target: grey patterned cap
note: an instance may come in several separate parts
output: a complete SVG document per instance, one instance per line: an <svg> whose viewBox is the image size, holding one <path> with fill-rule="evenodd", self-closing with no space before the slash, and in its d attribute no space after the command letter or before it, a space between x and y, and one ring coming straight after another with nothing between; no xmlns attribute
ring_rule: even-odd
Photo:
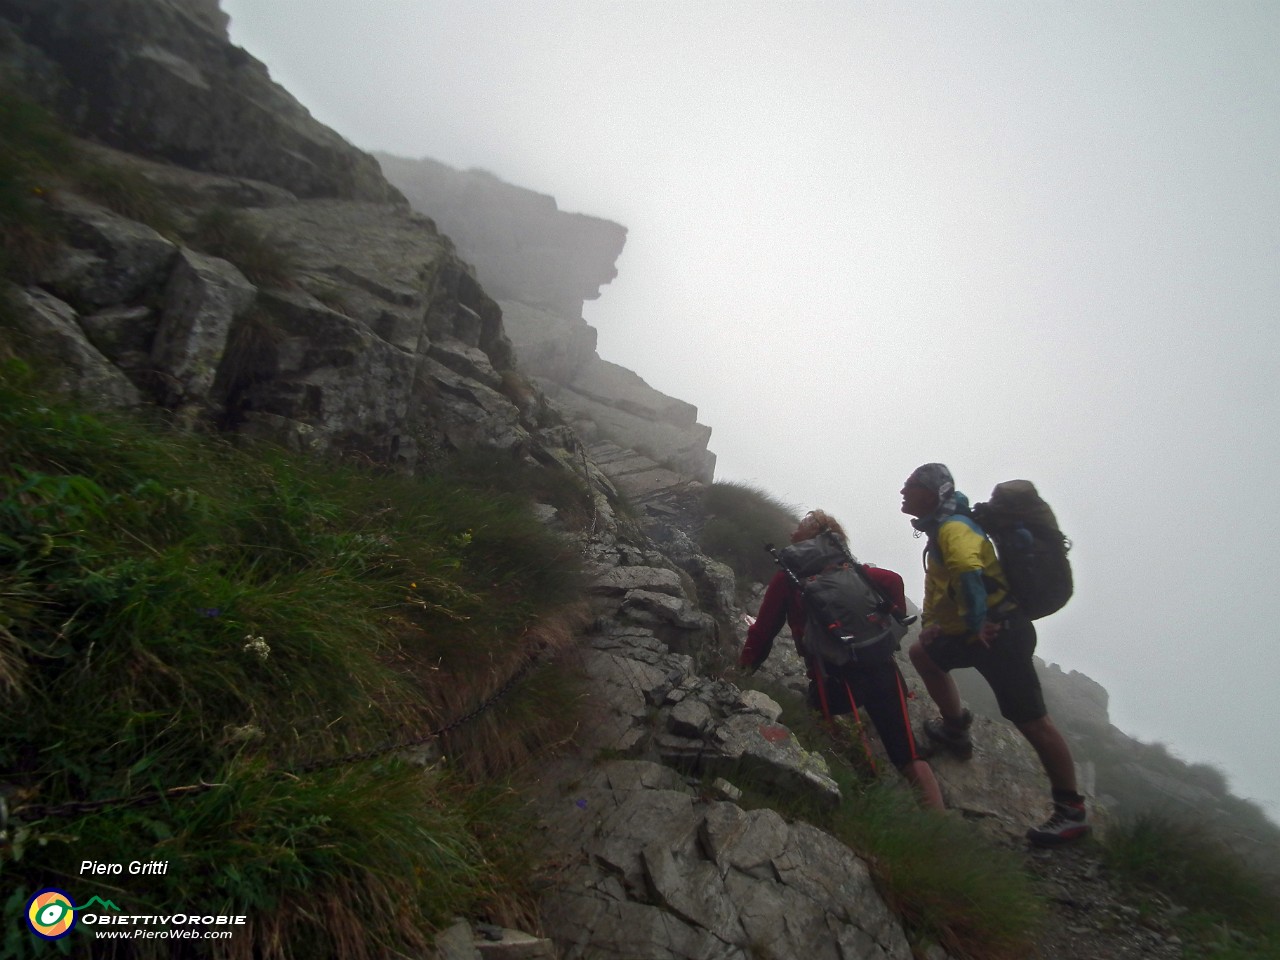
<svg viewBox="0 0 1280 960"><path fill-rule="evenodd" d="M940 463L927 463L917 468L909 477L909 481L917 483L933 491L938 496L938 507L932 516L939 517L950 516L956 512L956 492L953 477L947 466Z"/></svg>

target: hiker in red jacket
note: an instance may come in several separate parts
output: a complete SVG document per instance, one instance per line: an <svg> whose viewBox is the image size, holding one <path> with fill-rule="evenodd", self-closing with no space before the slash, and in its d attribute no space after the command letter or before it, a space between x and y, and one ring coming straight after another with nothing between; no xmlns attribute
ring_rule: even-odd
<svg viewBox="0 0 1280 960"><path fill-rule="evenodd" d="M945 809L940 789L928 763L919 755L912 733L906 702L906 686L893 659L884 663L848 666L840 669L825 666L822 672L838 686L847 682L854 703L866 709L890 760L917 790L923 803L930 808ZM824 679L819 672L816 654L806 650L803 641L806 625L806 613L802 593L783 570L779 570L768 584L756 619L751 626L738 660L740 666L754 670L768 658L775 638L785 623L789 625L796 648L808 666L812 703L822 695L817 692ZM884 598L894 604L894 613L906 614L902 577L884 568L867 567L865 572ZM789 539L795 544L829 531L847 540L840 524L820 509L807 513Z"/></svg>
<svg viewBox="0 0 1280 960"><path fill-rule="evenodd" d="M975 667L990 685L1004 717L1014 724L1036 751L1051 785L1053 812L1048 821L1027 831L1027 840L1038 846L1052 846L1080 839L1090 832L1084 797L1078 793L1074 761L1068 744L1049 716L1033 661L1036 639L1034 624L1017 606L992 543L969 514L967 498L957 490L948 467L938 462L919 466L903 484L901 511L913 517L912 525L927 537L925 594L920 636L908 653L941 715L925 723L926 735L964 760L973 755L969 730L973 717L963 704L950 670L965 667Z"/></svg>

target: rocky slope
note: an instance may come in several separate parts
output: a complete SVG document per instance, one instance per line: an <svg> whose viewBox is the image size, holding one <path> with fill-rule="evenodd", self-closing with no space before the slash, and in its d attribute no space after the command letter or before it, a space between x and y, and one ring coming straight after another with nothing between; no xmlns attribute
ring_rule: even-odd
<svg viewBox="0 0 1280 960"><path fill-rule="evenodd" d="M656 521L648 531L659 539L670 524L690 531L699 529L698 484L711 480L714 461L693 407L655 392L636 375L602 360L595 351L595 332L581 317L582 298L591 299L615 275L614 262L626 236L623 228L604 220L559 212L553 198L510 185L483 171L458 171L432 160L410 160L379 154L383 170L416 208L431 212L503 307L505 323L523 366L570 417L579 434L590 442L593 458L627 496ZM1084 788L1117 813L1160 807L1193 819L1207 818L1223 836L1239 838L1238 848L1264 867L1280 862L1280 833L1257 805L1232 796L1222 776L1210 767L1182 763L1163 749L1130 738L1110 723L1107 691L1087 675L1039 661L1049 709L1074 746ZM983 680L967 670L958 676L973 709L1000 723L995 702Z"/></svg>

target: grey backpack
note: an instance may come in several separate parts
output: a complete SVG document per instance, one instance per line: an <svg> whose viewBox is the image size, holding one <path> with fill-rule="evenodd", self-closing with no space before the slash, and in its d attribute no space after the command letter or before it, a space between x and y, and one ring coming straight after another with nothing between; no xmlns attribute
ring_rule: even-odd
<svg viewBox="0 0 1280 960"><path fill-rule="evenodd" d="M907 631L906 625L891 613L891 605L874 587L837 536L825 531L817 537L793 544L780 551L770 549L778 563L802 592L807 616L804 644L808 650L833 667L886 662L893 657Z"/></svg>

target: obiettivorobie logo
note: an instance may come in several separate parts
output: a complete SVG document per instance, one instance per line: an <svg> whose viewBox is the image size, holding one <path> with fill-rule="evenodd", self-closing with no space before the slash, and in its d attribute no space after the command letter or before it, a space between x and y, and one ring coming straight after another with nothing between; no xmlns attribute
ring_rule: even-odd
<svg viewBox="0 0 1280 960"><path fill-rule="evenodd" d="M102 908L119 911L120 908L110 901L105 901L95 896L87 903L77 908L65 892L52 888L47 888L37 892L28 903L27 912L28 923L35 934L46 939L55 940L65 936L76 926L76 911L85 910L97 904Z"/></svg>
<svg viewBox="0 0 1280 960"><path fill-rule="evenodd" d="M246 925L249 918L243 915L208 914L201 912L145 913L124 913L114 902L96 897L77 907L68 894L55 888L44 888L33 895L27 905L27 923L34 934L49 941L63 938L79 925L88 930L93 930L96 937L122 938L225 939L233 936L234 928Z"/></svg>

